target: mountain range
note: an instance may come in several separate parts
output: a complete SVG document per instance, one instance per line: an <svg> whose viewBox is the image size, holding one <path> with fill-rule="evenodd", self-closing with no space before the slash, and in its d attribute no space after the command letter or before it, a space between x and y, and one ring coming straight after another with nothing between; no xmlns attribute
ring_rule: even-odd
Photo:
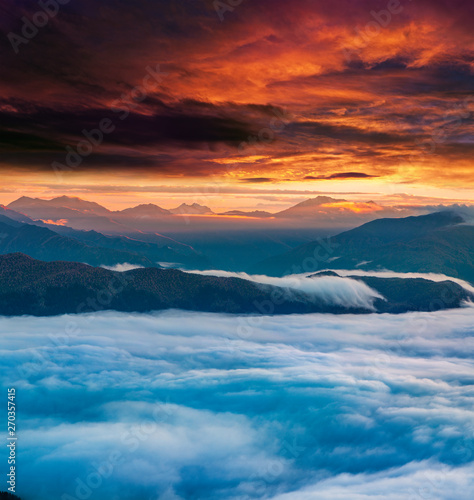
<svg viewBox="0 0 474 500"><path fill-rule="evenodd" d="M96 203L67 197L44 200L23 197L5 207L0 205L0 254L20 252L45 261L63 260L110 266L126 263L144 266L168 266L192 269L208 269L215 268L276 276L329 269L355 269L368 271L389 270L400 272L435 272L474 282L474 226L466 223L465 215L454 211L443 211L420 216L375 219L353 229L317 239L311 230L298 234L297 230L274 229L270 226L264 231L258 228L254 232L245 228L221 230L203 229L193 224L178 232L171 222L169 231L163 234L149 229L143 221L153 219L153 214L162 214L165 209L149 204L121 211L122 219L114 217L114 213ZM346 201L320 196L297 205L283 212L298 213L308 207L334 205ZM194 209L203 213L211 209L194 204ZM174 220L177 216L167 212L164 217ZM43 219L39 216L53 216L53 210L55 221ZM93 229L98 226L106 225L104 232ZM246 218L248 213L237 210L239 216ZM182 205L180 209L187 211L193 205ZM269 219L275 220L277 214L273 214Z"/></svg>
<svg viewBox="0 0 474 500"><path fill-rule="evenodd" d="M134 215L141 216L144 214L152 216L174 215L178 214L183 215L190 215L201 214L206 215L215 213L210 208L196 203L190 204L183 203L174 209L165 209L154 204L144 204L118 211L112 211L94 202L90 202L76 197L63 196L47 200L36 198L32 198L23 196L7 205L9 209L33 216L34 215L40 218L48 218L53 219L58 216L64 217L77 215L78 212L84 215L99 216L109 216L111 217L124 215L127 216Z"/></svg>
<svg viewBox="0 0 474 500"><path fill-rule="evenodd" d="M110 237L122 237L170 248L180 254L192 254L201 256L200 261L190 261L171 256L159 256L158 262L182 263L187 267L201 269L204 265L201 259L207 259L208 265L215 268L241 272L252 263L283 252L303 243L309 242L320 234L327 234L328 230L314 227L314 222L310 219L300 226L299 219L279 219L268 213L239 211L230 215L215 214L206 206L195 204L184 204L171 211L180 212L175 214L154 204L147 204L114 212L94 203L64 196L51 200L40 200L32 198L22 197L4 208L4 215L30 224L46 227L55 232L68 237L74 237L90 245L90 240L84 241L84 233L90 231ZM96 264L96 260L83 260L81 261ZM129 249L113 245L115 249L125 250ZM72 230L80 231L73 235Z"/></svg>
<svg viewBox="0 0 474 500"><path fill-rule="evenodd" d="M239 278L223 278L190 274L178 270L153 268L137 269L122 273L71 262L42 262L17 253L0 257L0 315L20 315L25 314L41 316L112 309L117 311L138 312L175 308L198 311L233 313L258 313L257 302L271 300L274 287L256 284ZM344 312L344 307L328 307L323 304L310 301L302 294L297 294L294 300L281 300L274 311L278 313L309 312Z"/></svg>
<svg viewBox="0 0 474 500"><path fill-rule="evenodd" d="M279 286L264 285L240 278L207 276L187 273L173 269L148 268L117 272L73 262L42 262L19 253L0 256L0 315L29 315L42 316L110 310L129 312L146 312L174 308L194 311L228 313L260 313L279 314L320 312L333 314L344 313L362 314L374 311L364 307L332 305L325 300L295 289L288 293ZM409 279L357 278L368 283L376 290L383 291L383 298L377 299L374 305L376 312L430 311L441 308L460 307L464 301L471 300L474 295L457 284L449 281L439 283L423 279ZM440 305L432 299L441 296L451 298Z"/></svg>
<svg viewBox="0 0 474 500"><path fill-rule="evenodd" d="M233 210L221 213L216 213L207 206L196 203L189 204L183 203L176 208L166 209L152 203L140 205L122 210L112 211L94 202L86 201L76 197L61 196L50 200L26 197L22 197L10 203L7 208L38 219L49 220L54 220L92 216L100 216L115 219L134 217L146 217L155 218L177 215L247 216L257 218L273 217L282 219L289 218L313 218L320 215L333 216L345 211L364 214L375 212L397 213L389 207L383 207L371 201L365 203L355 202L349 202L344 199L338 199L326 196L319 196L304 201L294 206L275 213L257 210L253 211Z"/></svg>
<svg viewBox="0 0 474 500"><path fill-rule="evenodd" d="M155 266L160 267L159 263L170 264L196 269L207 268L211 265L207 258L187 245L175 241L171 239L157 234L150 235L149 242L123 236L108 236L95 231L80 231L67 227L46 224L42 222L34 221L26 216L0 207L0 254L22 252L32 257L47 261L62 260L81 262L93 265L103 265L112 266L125 263L146 266Z"/></svg>
<svg viewBox="0 0 474 500"><path fill-rule="evenodd" d="M404 218L378 219L325 240L314 241L300 246L280 255L272 257L250 267L250 272L272 276L279 276L322 269L356 269L370 271L390 270L400 272L431 273L440 273L469 281L474 283L474 226L467 224L462 216L452 211L444 211L421 216Z"/></svg>
<svg viewBox="0 0 474 500"><path fill-rule="evenodd" d="M141 221L161 214L164 209L152 204L125 209L121 219L96 203L62 197L48 201L23 198L6 207L0 206L0 279L1 314L22 314L45 315L76 312L77 305L107 290L111 281L124 283L123 290L98 308L137 312L173 308L207 312L258 313L255 305L263 301L271 303L275 314L318 312L343 313L366 313L368 308L334 305L298 290L286 295L284 300L275 303L274 296L282 287L260 284L248 279L189 274L173 268L202 269L220 268L205 255L186 242L187 237L212 251L232 268L234 255L241 255L249 273L277 277L291 274L312 273L308 280L330 275L340 280L335 270L376 271L388 270L404 273L439 273L474 283L474 228L460 212L443 211L421 216L376 219L349 230L300 244L288 244L292 236L282 239L281 232L266 231L264 235L244 231L201 233L195 229L180 234L180 241L171 235L141 230ZM344 275L365 284L380 295L373 303L376 312L430 311L435 307L458 307L472 299L470 289L450 280L440 282L422 278L362 276L345 271ZM87 228L105 220L113 230L104 233L92 229L82 230L69 226L68 218L92 222ZM319 197L287 209L295 214L309 207L346 203L329 198ZM102 268L127 263L140 268L122 273ZM208 208L196 206L201 215L214 217ZM44 216L55 214L56 220L41 219L39 210ZM276 255L275 248L290 248ZM262 260L257 258L264 253L272 255ZM177 214L167 213L163 217L174 218ZM439 305L439 297L450 297ZM180 209L189 212L189 204Z"/></svg>
<svg viewBox="0 0 474 500"><path fill-rule="evenodd" d="M227 219L219 226L197 223L201 216L185 217L174 215L166 215L162 217L154 217L152 213L163 210L155 205L142 205L125 211L132 211L133 215L113 219L111 216L95 215L93 211L104 212L87 203L84 207L84 212L76 210L80 203L73 199L74 210L68 207L63 208L64 197L53 203L58 205L54 219L40 219L38 209L26 203L25 211L31 216L15 211L10 207L0 206L0 215L7 217L2 221L7 223L12 220L49 229L55 233L81 241L89 246L97 246L135 253L145 256L153 262L167 262L193 269L218 268L235 271L243 270L249 263L280 253L312 239L319 232L312 229L292 229L266 227L263 232L261 227L253 228L248 226L230 227ZM9 250L22 251L33 256L47 260L55 260L58 254L37 253L31 254L30 247L36 244L32 240L30 246L10 246ZM95 256L92 260L85 253L79 261L95 265L99 263ZM143 261L128 257L126 262L139 263ZM65 260L72 260L68 252L60 257ZM207 220L212 219L207 215L201 217ZM8 252L7 248L3 246L3 253ZM69 218L62 218L65 212ZM50 212L42 215L53 216ZM48 204L47 210L53 210Z"/></svg>

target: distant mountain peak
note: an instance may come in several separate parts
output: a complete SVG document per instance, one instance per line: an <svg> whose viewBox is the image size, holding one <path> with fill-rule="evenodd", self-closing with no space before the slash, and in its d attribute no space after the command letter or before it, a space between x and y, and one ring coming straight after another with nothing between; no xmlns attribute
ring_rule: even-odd
<svg viewBox="0 0 474 500"><path fill-rule="evenodd" d="M66 201L70 200L81 201L85 201L80 198L76 196L71 196L63 195L52 199L51 201L61 201L65 200Z"/></svg>
<svg viewBox="0 0 474 500"><path fill-rule="evenodd" d="M91 211L102 214L110 212L109 210L97 203L84 200L78 197L68 196L64 195L59 197L51 199L49 202L52 205L61 205L64 203L66 207L71 208L82 210Z"/></svg>
<svg viewBox="0 0 474 500"><path fill-rule="evenodd" d="M311 216L315 214L314 210L321 206L326 204L339 203L345 202L347 200L332 198L333 197L319 195L317 197L308 199L280 212L276 213L275 216L280 217L300 217Z"/></svg>
<svg viewBox="0 0 474 500"><path fill-rule="evenodd" d="M39 198L21 197L8 205L8 208L21 211L22 209L33 208L37 206L43 208L48 207L57 209L66 208L86 213L94 213L100 215L104 215L110 213L109 210L97 203L84 200L78 197L73 197L65 195L47 200Z"/></svg>
<svg viewBox="0 0 474 500"><path fill-rule="evenodd" d="M308 199L298 204L291 208L302 207L310 207L322 205L327 203L331 203L344 202L347 200L343 199L338 199L327 196L320 195L316 197Z"/></svg>
<svg viewBox="0 0 474 500"><path fill-rule="evenodd" d="M141 217L155 217L158 215L169 215L170 211L163 208L155 204L150 203L148 204L141 204L131 208L128 208L118 212L120 214L125 215L129 215Z"/></svg>
<svg viewBox="0 0 474 500"><path fill-rule="evenodd" d="M10 203L7 207L11 207L17 205L22 205L34 203L39 202L43 202L46 200L42 200L38 198L26 197L28 196L23 196Z"/></svg>
<svg viewBox="0 0 474 500"><path fill-rule="evenodd" d="M193 215L197 214L202 215L209 215L214 213L209 207L201 205L197 203L189 204L183 203L178 207L169 211L174 214Z"/></svg>
<svg viewBox="0 0 474 500"><path fill-rule="evenodd" d="M322 195L318 195L317 197L310 199L307 201L312 201L316 203L338 202L347 201L344 199L334 198L330 196Z"/></svg>

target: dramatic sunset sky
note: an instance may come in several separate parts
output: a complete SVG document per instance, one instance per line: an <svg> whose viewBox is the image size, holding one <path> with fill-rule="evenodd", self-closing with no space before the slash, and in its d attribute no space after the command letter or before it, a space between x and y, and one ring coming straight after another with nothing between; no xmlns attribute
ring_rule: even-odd
<svg viewBox="0 0 474 500"><path fill-rule="evenodd" d="M98 201L113 209L151 201L169 208L183 201L203 203L216 208L246 208L279 209L319 193L338 194L352 200L375 200L389 204L459 202L474 200L473 136L474 126L474 49L472 0L399 0L384 1L236 0L167 0L71 0L33 36L23 39L25 20L32 20L40 8L38 1L0 1L1 38L0 163L2 179L0 203L7 203L23 195L49 197L70 194ZM75 150L85 131L96 129L106 118L109 130L76 167L58 170L57 164L66 165L66 146Z"/></svg>

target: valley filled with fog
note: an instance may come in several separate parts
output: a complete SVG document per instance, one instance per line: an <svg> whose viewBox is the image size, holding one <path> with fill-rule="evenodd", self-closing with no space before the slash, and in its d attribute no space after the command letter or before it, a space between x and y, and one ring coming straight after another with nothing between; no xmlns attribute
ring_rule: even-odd
<svg viewBox="0 0 474 500"><path fill-rule="evenodd" d="M2 390L12 386L17 389L18 420L21 431L19 473L24 479L18 492L25 498L100 499L242 499L265 498L277 500L336 499L469 499L474 488L473 333L474 307L466 306L460 309L426 313L347 315L315 314L278 316L228 315L177 311L143 314L108 312L40 318L27 317L0 318L2 361Z"/></svg>

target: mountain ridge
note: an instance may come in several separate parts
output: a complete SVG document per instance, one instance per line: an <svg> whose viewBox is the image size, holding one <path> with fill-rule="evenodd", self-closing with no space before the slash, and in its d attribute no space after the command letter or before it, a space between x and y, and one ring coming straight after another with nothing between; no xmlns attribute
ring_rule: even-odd
<svg viewBox="0 0 474 500"><path fill-rule="evenodd" d="M132 264L146 266L158 265L146 257L129 252L88 245L73 238L66 237L54 232L47 228L34 225L19 223L15 221L11 225L0 219L0 254L6 254L18 252L24 253L34 258L43 259L47 261L52 261L60 259L73 262L83 262L93 265L114 265L126 262Z"/></svg>
<svg viewBox="0 0 474 500"><path fill-rule="evenodd" d="M81 231L63 226L53 226L36 221L20 222L5 216L0 211L0 254L16 252L21 252L46 261L63 260L77 262L82 262L92 265L106 265L110 266L126 263L145 266L155 266L160 267L159 262L171 262L187 267L198 269L209 266L208 259L185 244L170 246L171 240L167 238L161 238L161 246L156 243L137 240L123 236L108 236L96 231Z"/></svg>
<svg viewBox="0 0 474 500"><path fill-rule="evenodd" d="M168 309L180 309L193 311L240 314L288 314L303 313L358 314L373 313L372 308L329 304L326 300L309 295L305 292L293 288L285 294L285 287L257 283L237 277L219 277L189 273L174 269L160 269L153 267L122 272L112 271L75 262L43 262L19 253L0 256L0 314L11 316L26 314L40 316L114 310L125 312L147 312ZM438 283L423 279L378 278L358 277L359 281L371 283L375 291L384 290L384 296L375 301L376 313L401 313L411 311L430 311L462 306L465 301L472 300L474 296L459 285L450 281ZM436 299L441 296L451 298L439 304Z"/></svg>
<svg viewBox="0 0 474 500"><path fill-rule="evenodd" d="M188 203L183 203L176 208L168 210L171 213L177 215L214 215L214 213L209 207L201 205L197 203L187 204Z"/></svg>
<svg viewBox="0 0 474 500"><path fill-rule="evenodd" d="M378 270L385 269L402 272L431 272L440 273L474 282L474 226L466 225L463 217L453 211L442 211L431 214L404 218L378 219L331 237L325 242L315 241L302 245L287 252L250 266L249 272L277 276L321 269L347 269Z"/></svg>

